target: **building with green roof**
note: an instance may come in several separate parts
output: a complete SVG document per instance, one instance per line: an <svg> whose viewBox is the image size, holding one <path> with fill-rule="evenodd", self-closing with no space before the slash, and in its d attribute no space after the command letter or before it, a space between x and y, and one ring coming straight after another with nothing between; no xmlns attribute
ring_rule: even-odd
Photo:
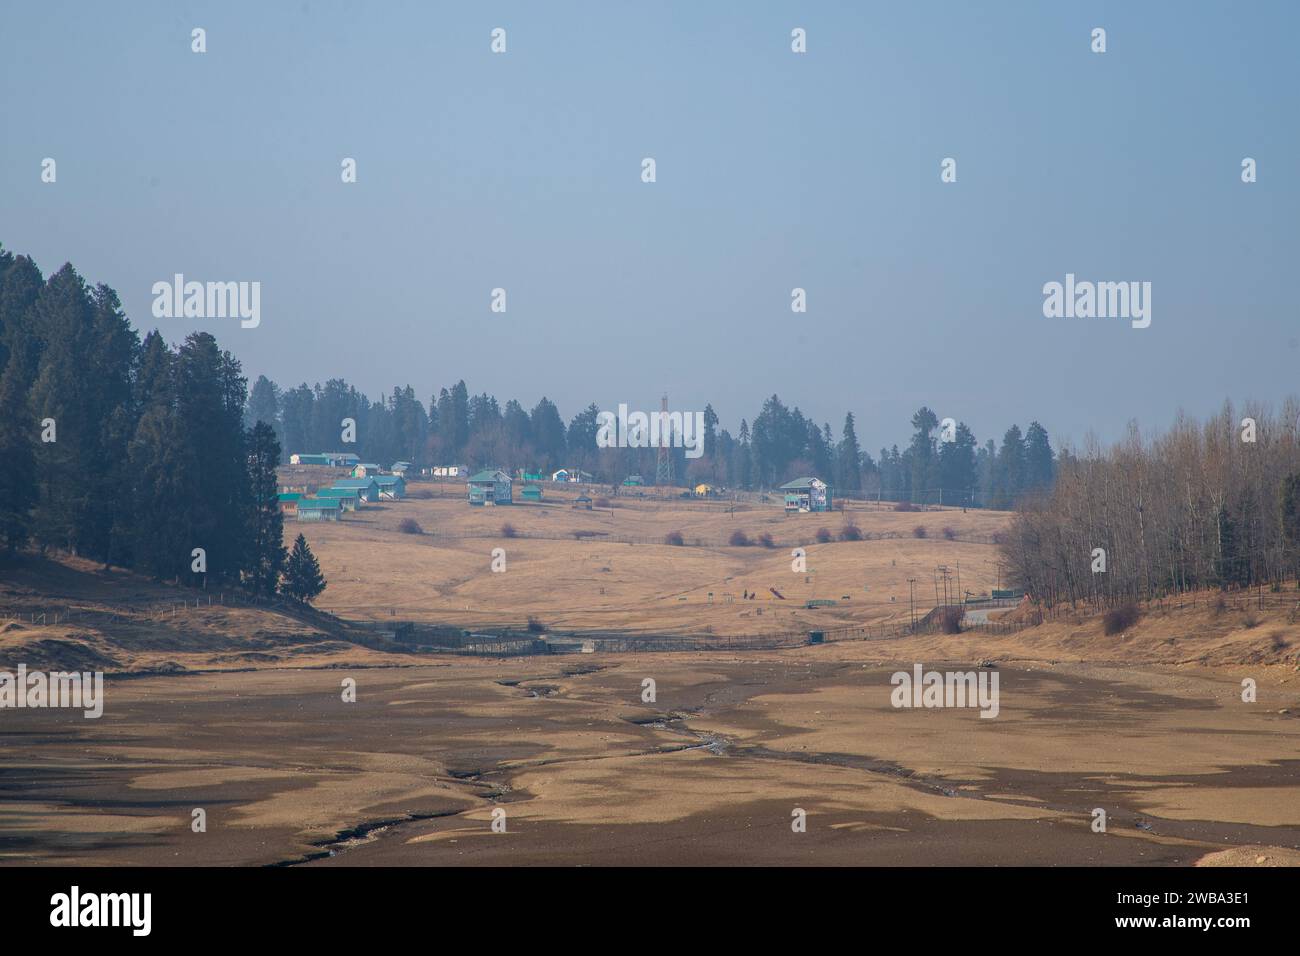
<svg viewBox="0 0 1300 956"><path fill-rule="evenodd" d="M802 512L828 512L832 510L832 495L830 486L816 477L809 476L796 479L781 486L778 490L784 492L784 508L787 513Z"/></svg>
<svg viewBox="0 0 1300 956"><path fill-rule="evenodd" d="M368 502L377 502L380 497L380 489L377 480L372 478L364 478L342 479L334 483L333 487L337 489L359 489L362 500Z"/></svg>
<svg viewBox="0 0 1300 956"><path fill-rule="evenodd" d="M512 478L501 469L487 469L472 475L467 482L468 501L470 505L493 505L512 504Z"/></svg>

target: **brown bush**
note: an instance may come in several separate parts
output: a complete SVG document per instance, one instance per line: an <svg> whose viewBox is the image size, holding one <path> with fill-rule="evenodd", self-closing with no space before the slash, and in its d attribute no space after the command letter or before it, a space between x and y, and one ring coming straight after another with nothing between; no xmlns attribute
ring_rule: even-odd
<svg viewBox="0 0 1300 956"><path fill-rule="evenodd" d="M1121 633L1127 630L1137 622L1140 616L1139 608L1135 603L1131 602L1120 607L1112 609L1105 614L1103 621L1104 633L1109 636Z"/></svg>
<svg viewBox="0 0 1300 956"><path fill-rule="evenodd" d="M593 507L604 508L612 508L613 504L610 498L606 497L596 497L593 502Z"/></svg>
<svg viewBox="0 0 1300 956"><path fill-rule="evenodd" d="M841 541L859 541L863 539L863 535L859 527L851 523L847 523L841 528L839 536Z"/></svg>
<svg viewBox="0 0 1300 956"><path fill-rule="evenodd" d="M951 606L944 609L941 619L941 626L943 634L957 634L961 633L961 624L965 614L964 608Z"/></svg>
<svg viewBox="0 0 1300 956"><path fill-rule="evenodd" d="M909 501L900 501L895 504L893 510L896 512L915 512L919 510L914 504Z"/></svg>
<svg viewBox="0 0 1300 956"><path fill-rule="evenodd" d="M545 625L535 616L529 615L527 623L527 630L532 633L544 633L547 629Z"/></svg>
<svg viewBox="0 0 1300 956"><path fill-rule="evenodd" d="M500 532L503 537L509 538L513 538L517 536L517 531L511 523L507 522L501 526Z"/></svg>
<svg viewBox="0 0 1300 956"><path fill-rule="evenodd" d="M771 534L767 532L764 532L758 536L758 543L765 548L771 548L775 547L775 542Z"/></svg>
<svg viewBox="0 0 1300 956"><path fill-rule="evenodd" d="M681 531L673 531L666 534L664 538L664 544L674 546L684 546L684 539Z"/></svg>
<svg viewBox="0 0 1300 956"><path fill-rule="evenodd" d="M729 540L730 546L743 547L750 546L751 542L746 533L740 530L736 530L731 535Z"/></svg>
<svg viewBox="0 0 1300 956"><path fill-rule="evenodd" d="M1243 619L1243 626L1248 629L1252 629L1257 626L1261 622L1261 618L1251 611L1247 611Z"/></svg>
<svg viewBox="0 0 1300 956"><path fill-rule="evenodd" d="M833 536L829 529L823 527L818 529L815 536L818 543L827 543L833 540Z"/></svg>
<svg viewBox="0 0 1300 956"><path fill-rule="evenodd" d="M918 525L913 528L912 533L915 538L922 539L927 538L927 529L922 525Z"/></svg>
<svg viewBox="0 0 1300 956"><path fill-rule="evenodd" d="M424 532L418 522L411 518L403 518L398 525L398 531L405 534L422 535Z"/></svg>
<svg viewBox="0 0 1300 956"><path fill-rule="evenodd" d="M950 526L945 526L942 530L942 534L945 539L951 541L956 539L957 533L955 529Z"/></svg>

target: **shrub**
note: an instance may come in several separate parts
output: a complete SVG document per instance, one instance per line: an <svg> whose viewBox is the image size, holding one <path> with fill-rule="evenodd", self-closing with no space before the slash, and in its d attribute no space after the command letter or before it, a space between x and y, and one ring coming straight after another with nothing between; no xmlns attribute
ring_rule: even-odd
<svg viewBox="0 0 1300 956"><path fill-rule="evenodd" d="M736 530L731 535L729 540L730 546L743 547L750 546L751 542L746 533L740 530Z"/></svg>
<svg viewBox="0 0 1300 956"><path fill-rule="evenodd" d="M945 539L951 541L956 539L957 533L955 529L950 526L945 526L942 530L942 534Z"/></svg>
<svg viewBox="0 0 1300 956"><path fill-rule="evenodd" d="M961 625L965 612L964 608L951 606L944 609L941 620L941 626L943 634L957 634L961 633Z"/></svg>
<svg viewBox="0 0 1300 956"><path fill-rule="evenodd" d="M1257 627L1261 620L1254 612L1247 611L1243 619L1243 624L1245 628L1250 629Z"/></svg>
<svg viewBox="0 0 1300 956"><path fill-rule="evenodd" d="M822 527L817 530L815 537L818 543L827 543L833 540L833 536L829 529Z"/></svg>
<svg viewBox="0 0 1300 956"><path fill-rule="evenodd" d="M1211 605L1211 610L1216 616L1223 613L1227 607L1226 597L1221 593L1216 595L1214 600Z"/></svg>
<svg viewBox="0 0 1300 956"><path fill-rule="evenodd" d="M405 534L422 535L424 532L418 522L411 518L404 518L398 525L398 531Z"/></svg>
<svg viewBox="0 0 1300 956"><path fill-rule="evenodd" d="M532 633L542 633L546 631L546 627L535 615L529 615L527 622L527 630Z"/></svg>
<svg viewBox="0 0 1300 956"><path fill-rule="evenodd" d="M1106 613L1103 620L1104 632L1107 636L1121 633L1133 626L1138 621L1140 613L1136 603L1131 602L1120 607L1111 610Z"/></svg>
<svg viewBox="0 0 1300 956"><path fill-rule="evenodd" d="M682 533L679 531L672 531L665 535L664 542L666 545L677 546L684 546L684 539Z"/></svg>
<svg viewBox="0 0 1300 956"><path fill-rule="evenodd" d="M593 502L593 506L595 507L608 509L613 507L611 500L607 497L596 497Z"/></svg>
<svg viewBox="0 0 1300 956"><path fill-rule="evenodd" d="M912 532L914 537L919 539L923 539L927 537L927 530L923 525L918 525L914 527Z"/></svg>
<svg viewBox="0 0 1300 956"><path fill-rule="evenodd" d="M860 529L855 524L847 523L840 529L840 540L845 541L859 541L863 539L863 535Z"/></svg>
<svg viewBox="0 0 1300 956"><path fill-rule="evenodd" d="M503 537L509 538L513 538L517 536L517 531L511 523L507 522L501 526L500 532Z"/></svg>
<svg viewBox="0 0 1300 956"><path fill-rule="evenodd" d="M893 510L896 512L914 512L919 510L914 504L909 501L900 501L895 504Z"/></svg>
<svg viewBox="0 0 1300 956"><path fill-rule="evenodd" d="M769 548L775 547L775 542L771 534L767 532L763 532L758 538L758 542L762 547Z"/></svg>

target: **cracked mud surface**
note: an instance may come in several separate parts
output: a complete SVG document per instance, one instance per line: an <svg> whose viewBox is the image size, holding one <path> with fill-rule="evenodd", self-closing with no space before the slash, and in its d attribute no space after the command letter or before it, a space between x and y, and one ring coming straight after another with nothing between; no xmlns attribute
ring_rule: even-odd
<svg viewBox="0 0 1300 956"><path fill-rule="evenodd" d="M598 669L538 658L356 671L358 702L343 704L339 684L349 671L267 671L108 681L105 717L95 722L61 711L8 711L0 728L0 863L373 865L662 864L1190 864L1212 853L1287 863L1300 857L1300 678L1288 668L1001 663L1001 715L985 721L975 709L894 709L889 674L912 666L806 649L761 655L621 655L594 661ZM1259 681L1259 704L1240 702L1241 676ZM207 833L191 832L191 810L207 812ZM927 661L927 668L971 670L972 662ZM642 702L644 677L656 679L657 700ZM1096 807L1107 813L1107 833L1090 829ZM506 833L490 828L496 807L506 811ZM793 833L795 809L806 811L807 832Z"/></svg>

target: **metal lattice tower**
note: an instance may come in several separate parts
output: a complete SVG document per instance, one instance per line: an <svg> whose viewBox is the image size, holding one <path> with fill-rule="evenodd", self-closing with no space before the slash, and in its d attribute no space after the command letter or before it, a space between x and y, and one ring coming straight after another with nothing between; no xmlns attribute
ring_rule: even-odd
<svg viewBox="0 0 1300 956"><path fill-rule="evenodd" d="M662 486L674 484L674 474L673 461L669 446L670 436L664 434L662 428L667 427L668 417L668 399L666 393L662 396L661 409L661 428L659 445L657 451L656 474L656 485Z"/></svg>

